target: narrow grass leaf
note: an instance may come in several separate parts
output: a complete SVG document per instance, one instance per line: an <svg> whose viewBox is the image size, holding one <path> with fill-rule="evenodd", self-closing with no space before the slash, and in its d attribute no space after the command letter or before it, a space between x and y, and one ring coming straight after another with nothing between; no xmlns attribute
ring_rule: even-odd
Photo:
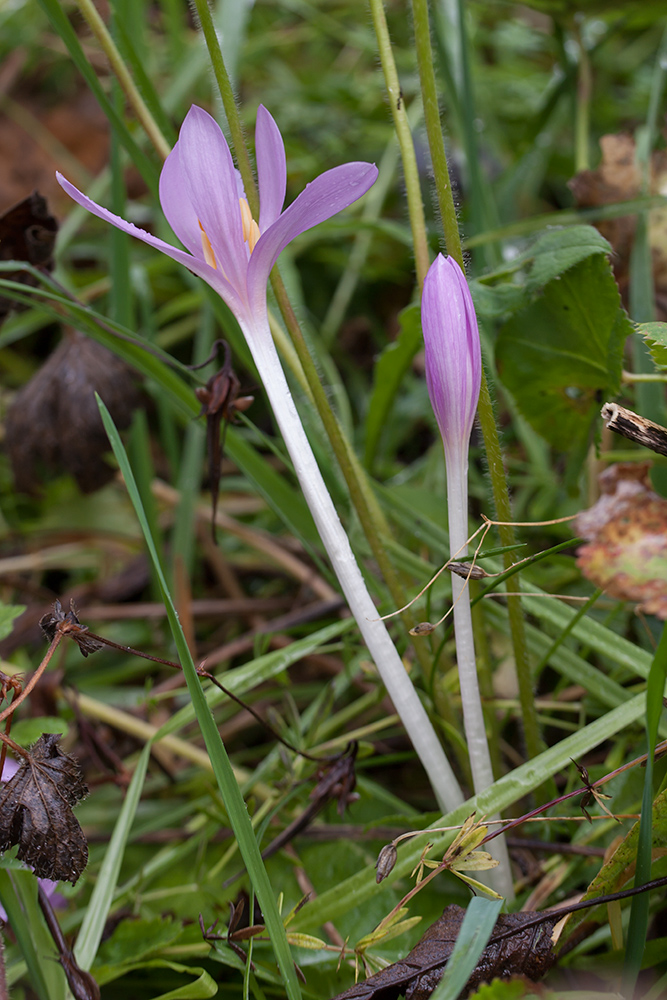
<svg viewBox="0 0 667 1000"><path fill-rule="evenodd" d="M37 900L37 878L28 870L0 869L0 901L7 914L8 920L26 963L32 986L40 1000L66 1000L66 984L64 972L57 961L58 954L47 928Z"/></svg>
<svg viewBox="0 0 667 1000"><path fill-rule="evenodd" d="M491 936L504 900L492 900L481 897L471 899L458 935L454 949L446 964L443 976L431 996L431 1000L457 1000L476 966Z"/></svg>
<svg viewBox="0 0 667 1000"><path fill-rule="evenodd" d="M151 747L149 742L144 748L139 758L101 866L98 878L89 901L77 939L74 951L78 963L83 970L89 970L96 955L117 885L124 853L140 799L144 783Z"/></svg>
<svg viewBox="0 0 667 1000"><path fill-rule="evenodd" d="M107 409L98 396L98 404L109 439L122 473L162 589L165 607L188 689L225 807L245 865L258 897L277 962L284 981L289 1000L300 1000L301 994L284 928L269 879L260 853L246 806L235 778L230 761L205 697L162 570L161 562L154 544L127 456L118 432Z"/></svg>

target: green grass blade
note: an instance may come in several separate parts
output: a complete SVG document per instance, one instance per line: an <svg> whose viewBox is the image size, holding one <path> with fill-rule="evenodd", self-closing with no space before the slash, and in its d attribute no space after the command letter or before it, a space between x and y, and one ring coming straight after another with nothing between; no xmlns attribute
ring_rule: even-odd
<svg viewBox="0 0 667 1000"><path fill-rule="evenodd" d="M98 879L92 894L78 935L74 952L79 965L85 970L90 969L98 949L117 885L124 853L143 788L151 747L150 742L144 748L139 758L100 870Z"/></svg>
<svg viewBox="0 0 667 1000"><path fill-rule="evenodd" d="M480 957L486 946L495 926L503 901L474 897L469 904L452 953L447 962L442 979L431 995L431 1000L457 1000L476 966Z"/></svg>
<svg viewBox="0 0 667 1000"><path fill-rule="evenodd" d="M37 900L37 878L28 870L0 869L0 901L4 908L25 960L32 985L40 1000L65 1000L66 986L64 972L57 961L58 954L46 925Z"/></svg>
<svg viewBox="0 0 667 1000"><path fill-rule="evenodd" d="M245 865L256 892L278 965L284 981L289 1000L300 1000L301 994L284 928L269 879L260 853L246 806L233 772L232 766L205 697L163 573L161 562L153 541L129 462L117 430L105 406L98 396L98 404L111 445L119 465L144 536L147 547L162 589L164 603L186 682L224 804Z"/></svg>
<svg viewBox="0 0 667 1000"><path fill-rule="evenodd" d="M667 676L667 625L665 625L650 669L647 688L646 722L648 753L644 777L644 783L636 863L635 886L643 885L651 879L652 847L653 769L653 758L657 741L658 731L663 705L663 698ZM632 996L641 965L645 945L649 911L649 893L643 893L633 898L628 929L628 939L623 974L623 992L628 996Z"/></svg>

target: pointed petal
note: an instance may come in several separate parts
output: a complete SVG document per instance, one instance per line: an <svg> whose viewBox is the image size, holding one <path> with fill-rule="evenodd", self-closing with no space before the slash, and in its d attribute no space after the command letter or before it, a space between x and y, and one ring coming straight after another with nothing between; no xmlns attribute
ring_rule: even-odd
<svg viewBox="0 0 667 1000"><path fill-rule="evenodd" d="M475 311L466 279L458 264L450 257L437 256L425 279L422 300L422 327L424 336L426 380L431 401L445 445L446 453L462 452L466 456L480 391L481 375L481 348Z"/></svg>
<svg viewBox="0 0 667 1000"><path fill-rule="evenodd" d="M262 234L251 256L248 271L248 291L251 298L265 285L269 274L281 251L298 235L328 219L360 198L372 185L377 177L377 168L372 164L360 162L351 162L329 170L312 181L269 229Z"/></svg>
<svg viewBox="0 0 667 1000"><path fill-rule="evenodd" d="M164 164L161 172L159 184L159 196L163 211L171 228L182 244L199 260L203 260L201 232L196 212L189 199L187 180L180 161L179 148L181 142L177 142Z"/></svg>
<svg viewBox="0 0 667 1000"><path fill-rule="evenodd" d="M230 283L224 278L220 272L212 268L203 261L192 256L187 252L180 250L113 214L87 197L57 172L56 177L60 185L73 200L96 216L164 253L184 266L207 282L224 300L235 314L240 315L247 312L246 306Z"/></svg>
<svg viewBox="0 0 667 1000"><path fill-rule="evenodd" d="M273 118L264 106L260 104L257 114L255 138L260 207L259 227L261 233L265 232L280 216L284 204L286 189L286 161L284 145L280 132Z"/></svg>
<svg viewBox="0 0 667 1000"><path fill-rule="evenodd" d="M193 105L185 118L179 135L178 152L180 168L185 181L189 200L211 243L219 266L239 293L244 297L248 252L243 240L241 213L237 194L238 182L230 151L221 129L210 115L202 109Z"/></svg>

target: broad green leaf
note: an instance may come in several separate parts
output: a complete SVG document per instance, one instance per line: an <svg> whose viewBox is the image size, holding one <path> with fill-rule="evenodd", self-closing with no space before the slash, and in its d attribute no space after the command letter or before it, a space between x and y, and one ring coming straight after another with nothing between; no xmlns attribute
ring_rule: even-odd
<svg viewBox="0 0 667 1000"><path fill-rule="evenodd" d="M207 971L200 967L186 965L164 959L153 959L147 961L114 966L107 966L103 969L97 970L96 977L100 985L113 981L126 974L137 970L152 969L167 969L192 976L198 976L195 980L189 983L152 998L150 1000L204 1000L217 994L219 988Z"/></svg>
<svg viewBox="0 0 667 1000"><path fill-rule="evenodd" d="M11 634L14 620L22 614L26 610L26 606L16 605L11 605L0 603L0 641Z"/></svg>
<svg viewBox="0 0 667 1000"><path fill-rule="evenodd" d="M68 724L64 719L56 717L38 717L36 718L22 719L12 726L11 734L13 739L22 746L28 747L33 743L44 733L57 733L64 735L68 730Z"/></svg>
<svg viewBox="0 0 667 1000"><path fill-rule="evenodd" d="M562 229L551 229L538 238L525 255L530 262L526 283L526 291L531 294L539 290L556 278L591 256L598 255L608 255L613 251L610 245L593 226L576 226Z"/></svg>
<svg viewBox="0 0 667 1000"><path fill-rule="evenodd" d="M415 355L423 344L419 306L413 305L403 310L399 316L400 330L397 338L382 351L375 366L373 390L370 400L366 422L366 436L364 464L371 469L378 446L381 434L400 384Z"/></svg>
<svg viewBox="0 0 667 1000"><path fill-rule="evenodd" d="M441 980L431 996L431 1000L457 1000L474 969L492 933L504 899L491 900L480 897L474 897L469 904L453 950L448 960Z"/></svg>
<svg viewBox="0 0 667 1000"><path fill-rule="evenodd" d="M619 389L625 339L632 331L632 326L620 304L620 296L608 262L601 256L593 256L583 261L546 286L542 295L507 322L501 331L496 348L496 359L500 377L514 397L520 410L534 428L554 446L563 450L571 450L587 436L593 418L598 411L600 398L613 397Z"/></svg>
<svg viewBox="0 0 667 1000"><path fill-rule="evenodd" d="M96 972L106 979L108 968L114 969L120 966L134 964L150 955L154 955L172 943L178 938L182 930L181 924L168 917L156 917L152 919L129 919L121 921L111 936L99 949L96 965Z"/></svg>
<svg viewBox="0 0 667 1000"><path fill-rule="evenodd" d="M637 332L643 337L647 344L654 362L661 367L667 367L667 323L657 322L649 322L645 323L637 324L636 328Z"/></svg>

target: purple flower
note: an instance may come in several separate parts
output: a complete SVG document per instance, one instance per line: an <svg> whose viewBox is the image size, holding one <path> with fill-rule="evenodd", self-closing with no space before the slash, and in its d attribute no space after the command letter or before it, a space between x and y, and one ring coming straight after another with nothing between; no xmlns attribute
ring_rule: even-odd
<svg viewBox="0 0 667 1000"><path fill-rule="evenodd" d="M160 202L169 224L188 252L177 249L109 212L86 197L60 174L56 176L63 189L79 204L97 216L167 254L201 277L225 300L247 333L266 310L266 287L269 274L281 251L297 236L337 213L361 197L377 179L377 168L369 163L351 162L329 170L313 180L287 209L283 211L286 188L286 161L283 141L274 119L262 105L258 109L255 135L260 207L259 223L253 219L224 135L214 119L200 107L192 106L184 120L177 143L165 161L160 178Z"/></svg>
<svg viewBox="0 0 667 1000"><path fill-rule="evenodd" d="M481 379L481 353L478 327L472 299L465 276L454 259L439 254L429 269L424 283L421 314L425 348L426 379L430 398L443 440L448 471L454 464L467 470L468 447L478 401Z"/></svg>

